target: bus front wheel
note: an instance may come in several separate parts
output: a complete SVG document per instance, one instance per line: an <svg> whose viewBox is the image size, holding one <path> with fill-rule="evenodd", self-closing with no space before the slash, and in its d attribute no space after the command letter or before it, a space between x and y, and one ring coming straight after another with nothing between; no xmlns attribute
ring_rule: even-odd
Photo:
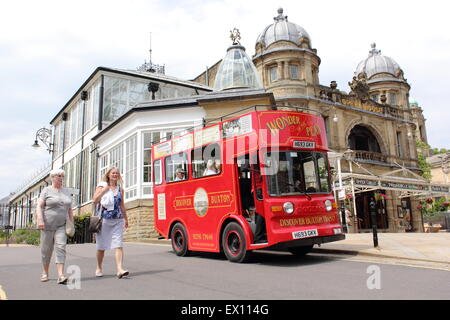
<svg viewBox="0 0 450 320"><path fill-rule="evenodd" d="M188 249L188 243L187 234L184 226L180 223L176 223L173 228L171 234L171 239L172 247L177 256L188 256L190 252Z"/></svg>
<svg viewBox="0 0 450 320"><path fill-rule="evenodd" d="M294 255L299 256L303 256L307 254L312 250L313 246L314 245L310 245L308 246L291 247L287 249Z"/></svg>
<svg viewBox="0 0 450 320"><path fill-rule="evenodd" d="M247 250L246 245L246 240L244 232L242 228L239 224L235 222L230 222L225 228L222 235L222 245L223 251L229 261L234 262L241 263L249 260L251 252Z"/></svg>

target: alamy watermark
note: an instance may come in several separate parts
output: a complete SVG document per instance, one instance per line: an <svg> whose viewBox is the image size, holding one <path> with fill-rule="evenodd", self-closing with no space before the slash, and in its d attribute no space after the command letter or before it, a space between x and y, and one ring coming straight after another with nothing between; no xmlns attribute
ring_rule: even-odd
<svg viewBox="0 0 450 320"><path fill-rule="evenodd" d="M69 265L67 269L68 279L67 284L67 288L70 290L78 289L77 290L81 289L81 268L77 265Z"/></svg>
<svg viewBox="0 0 450 320"><path fill-rule="evenodd" d="M370 275L366 282L367 287L370 291L375 289L380 290L381 288L381 270L379 266L377 265L371 265L367 268L366 273Z"/></svg>

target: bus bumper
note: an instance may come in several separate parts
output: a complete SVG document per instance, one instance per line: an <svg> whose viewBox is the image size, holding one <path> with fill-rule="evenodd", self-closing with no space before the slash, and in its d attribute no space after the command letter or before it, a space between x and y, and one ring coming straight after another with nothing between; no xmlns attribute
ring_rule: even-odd
<svg viewBox="0 0 450 320"><path fill-rule="evenodd" d="M268 246L263 249L267 250L275 250L284 249L292 247L307 246L318 244L343 240L345 239L345 234L336 234L338 235L322 236L310 238L300 239L284 242L278 243L274 245Z"/></svg>

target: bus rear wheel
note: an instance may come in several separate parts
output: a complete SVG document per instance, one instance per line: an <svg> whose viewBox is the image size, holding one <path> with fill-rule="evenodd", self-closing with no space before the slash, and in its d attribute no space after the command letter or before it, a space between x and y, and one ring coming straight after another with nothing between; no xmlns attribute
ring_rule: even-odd
<svg viewBox="0 0 450 320"><path fill-rule="evenodd" d="M230 222L225 228L222 235L222 248L228 260L232 262L242 263L248 261L251 255L251 251L247 250L246 245L247 243L244 232L242 228L239 224L235 222Z"/></svg>
<svg viewBox="0 0 450 320"><path fill-rule="evenodd" d="M188 243L187 234L184 226L180 223L176 223L173 228L171 232L171 241L172 247L177 256L187 256L191 253L188 249Z"/></svg>
<svg viewBox="0 0 450 320"><path fill-rule="evenodd" d="M307 246L291 247L287 249L294 255L299 256L303 256L307 254L312 250L313 246L314 245L309 245Z"/></svg>

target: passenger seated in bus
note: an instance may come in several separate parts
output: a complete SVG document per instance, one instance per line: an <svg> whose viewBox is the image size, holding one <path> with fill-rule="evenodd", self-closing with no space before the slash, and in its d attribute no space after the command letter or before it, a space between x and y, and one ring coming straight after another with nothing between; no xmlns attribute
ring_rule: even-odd
<svg viewBox="0 0 450 320"><path fill-rule="evenodd" d="M205 170L203 176L214 175L218 173L218 171L215 164L215 160L211 159L210 158L207 162L207 165Z"/></svg>
<svg viewBox="0 0 450 320"><path fill-rule="evenodd" d="M177 168L175 172L176 173L176 177L175 177L174 181L180 181L185 180L185 170L184 172L183 168Z"/></svg>

